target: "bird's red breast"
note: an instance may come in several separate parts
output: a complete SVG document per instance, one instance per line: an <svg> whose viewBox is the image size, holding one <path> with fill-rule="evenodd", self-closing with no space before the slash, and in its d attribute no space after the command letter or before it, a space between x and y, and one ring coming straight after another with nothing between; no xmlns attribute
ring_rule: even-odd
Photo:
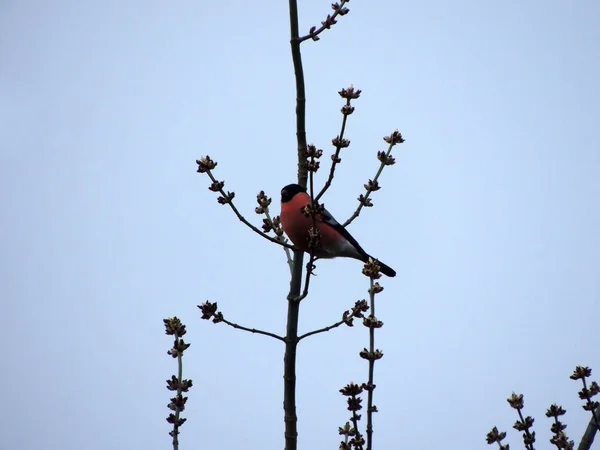
<svg viewBox="0 0 600 450"><path fill-rule="evenodd" d="M310 196L304 192L298 192L292 198L281 205L281 212L280 217L282 226L287 235L294 245L303 250L309 253L310 231L313 226L313 221L312 216L305 216L302 211L306 206L310 205ZM320 233L320 244L318 249L314 252L316 256L326 257L328 256L322 253L324 249L331 249L336 248L343 239L340 233L333 228L324 224L321 215L317 214L316 219L316 223Z"/></svg>

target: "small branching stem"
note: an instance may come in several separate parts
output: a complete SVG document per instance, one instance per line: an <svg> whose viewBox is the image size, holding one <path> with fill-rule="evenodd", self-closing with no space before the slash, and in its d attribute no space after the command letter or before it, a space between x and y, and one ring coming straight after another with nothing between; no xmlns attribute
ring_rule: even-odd
<svg viewBox="0 0 600 450"><path fill-rule="evenodd" d="M252 333L266 336L274 338L283 342L285 342L285 338L274 333L265 331L259 329L253 328L249 328L227 320L225 319L220 320L229 326L233 328Z"/></svg>
<svg viewBox="0 0 600 450"><path fill-rule="evenodd" d="M238 210L231 199L227 202L239 220L247 226L256 233L268 240L289 249L293 249L293 246L284 242L278 238L271 237L249 222ZM213 175L211 170L206 170L207 174L213 183L218 183L218 181ZM227 198L227 195L222 188L218 192L224 197L222 198Z"/></svg>
<svg viewBox="0 0 600 450"><path fill-rule="evenodd" d="M363 202L359 202L359 204L357 208L354 212L343 224L344 227L346 227L354 221L360 214L365 203L369 198L372 191L368 190L367 191ZM383 170L386 165L384 159L381 163L373 179L373 182L376 183ZM396 144L395 142L390 142L387 150L385 156L388 157L390 156L392 149Z"/></svg>
<svg viewBox="0 0 600 450"><path fill-rule="evenodd" d="M334 154L332 157L332 161L328 177L323 187L315 199L318 202L328 189L330 187L335 174L335 170L338 163L340 161L339 156L340 152L343 147L340 144L343 142L346 125L348 114L343 114L342 123L338 143ZM348 98L346 100L346 104L349 108L352 99Z"/></svg>
<svg viewBox="0 0 600 450"><path fill-rule="evenodd" d="M369 352L371 356L369 360L368 382L367 411L367 422L366 426L367 442L367 450L372 450L373 446L373 395L375 386L374 383L374 369L375 359L372 357L375 353L375 329L372 325L369 329ZM373 318L375 318L375 296L374 281L373 277L370 277L370 287L369 291L370 305L370 313Z"/></svg>
<svg viewBox="0 0 600 450"><path fill-rule="evenodd" d="M333 324L319 329L308 332L302 335L298 338L299 341L310 336L311 336L325 332L338 327L346 322L345 320L341 320Z"/></svg>

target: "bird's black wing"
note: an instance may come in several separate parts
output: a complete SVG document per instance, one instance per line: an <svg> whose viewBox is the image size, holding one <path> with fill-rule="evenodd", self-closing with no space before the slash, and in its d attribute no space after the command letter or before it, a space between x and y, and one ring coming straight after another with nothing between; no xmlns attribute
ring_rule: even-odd
<svg viewBox="0 0 600 450"><path fill-rule="evenodd" d="M333 217L331 213L324 208L323 208L321 213L321 217L322 221L336 230L348 241L364 256L366 261L369 256L359 244L347 230Z"/></svg>

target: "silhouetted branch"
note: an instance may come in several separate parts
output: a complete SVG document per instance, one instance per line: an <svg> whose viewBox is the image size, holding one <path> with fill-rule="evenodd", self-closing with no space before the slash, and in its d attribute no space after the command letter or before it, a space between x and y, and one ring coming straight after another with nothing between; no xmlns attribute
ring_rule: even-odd
<svg viewBox="0 0 600 450"><path fill-rule="evenodd" d="M341 16L346 15L350 10L344 6L350 0L342 0L340 4L334 2L331 6L334 11L333 15L328 15L326 19L322 23L321 27L317 29L315 26L311 27L308 35L299 38L299 42L302 42L310 38L315 41L321 39L317 36L320 34L326 29L330 29L332 25L337 23L336 19L338 15Z"/></svg>
<svg viewBox="0 0 600 450"><path fill-rule="evenodd" d="M246 327L230 321L226 320L221 312L218 311L217 307L217 303L212 303L208 301L197 307L201 310L202 314L201 318L204 320L208 320L212 319L212 322L216 324L221 322L226 324L236 329L262 335L268 336L284 342L286 341L283 337L276 334L258 329Z"/></svg>
<svg viewBox="0 0 600 450"><path fill-rule="evenodd" d="M535 432L530 430L533 424L534 420L532 417L528 416L524 418L522 414L522 410L524 406L523 394L518 395L513 392L511 396L507 400L511 407L517 411L519 418L512 427L517 430L523 432L523 441L527 450L534 450L533 444L535 441Z"/></svg>
<svg viewBox="0 0 600 450"><path fill-rule="evenodd" d="M560 450L573 450L574 442L570 440L564 430L566 429L567 425L563 424L558 418L562 416L567 412L560 405L552 404L545 414L548 417L553 417L554 421L551 426L551 430L554 435L549 441Z"/></svg>
<svg viewBox="0 0 600 450"><path fill-rule="evenodd" d="M600 429L600 423L599 419L600 415L600 404L598 401L594 401L591 399L600 392L600 387L596 381L591 381L589 389L587 385L586 378L591 377L592 372L591 368L582 366L577 366L570 378L574 380L582 380L583 388L578 392L579 398L587 402L582 406L584 410L592 412L592 418L590 421L579 446L578 445L578 450L588 449L594 441L595 435L598 429Z"/></svg>
<svg viewBox="0 0 600 450"><path fill-rule="evenodd" d="M367 391L367 423L366 427L367 441L367 450L373 450L373 413L377 412L377 408L373 403L374 390L376 386L374 383L374 369L375 361L383 357L383 352L375 347L375 329L383 327L383 322L377 320L375 313L375 295L383 291L383 287L378 283L373 282L381 277L379 263L375 260L371 259L363 266L363 274L369 277L370 282L369 293L369 306L370 312L369 316L363 318L363 323L369 330L369 350L365 349L360 352L360 356L369 361L368 378L367 383L363 383L362 388Z"/></svg>
<svg viewBox="0 0 600 450"><path fill-rule="evenodd" d="M591 447L594 441L596 433L598 430L597 419L593 416L590 420L577 448L577 450L589 450ZM600 407L595 410L595 416L600 415Z"/></svg>
<svg viewBox="0 0 600 450"><path fill-rule="evenodd" d="M260 215L264 214L266 218L263 221L263 231L266 233L273 230L276 235L277 240L283 243L287 243L287 239L283 235L283 229L281 226L279 215L273 218L270 215L269 207L272 201L265 193L262 189L257 196L257 202L259 206L255 208L255 212ZM287 261L291 274L293 261L292 261L290 249L288 247L284 247Z"/></svg>
<svg viewBox="0 0 600 450"><path fill-rule="evenodd" d="M297 444L296 381L296 362L298 338L298 326L300 302L295 300L300 296L302 283L304 251L294 250L293 265L288 296L288 305L286 329L284 363L284 424L285 450L297 450ZM296 125L298 172L298 185L306 187L308 178L307 165L305 153L307 147L306 130L306 104L304 75L300 47L297 0L289 0L290 34L290 42L292 59L294 70L296 93Z"/></svg>
<svg viewBox="0 0 600 450"><path fill-rule="evenodd" d="M218 164L207 155L196 161L198 165L197 172L207 174L213 183L209 186L209 190L222 194L217 199L219 203L223 205L228 204L241 222L242 222L255 232L264 238L270 241L287 248L293 248L293 246L282 241L278 237L274 238L264 233L245 219L245 218L236 208L232 201L235 196L235 192L225 192L223 189L225 183L216 179L212 173L212 169Z"/></svg>
<svg viewBox="0 0 600 450"><path fill-rule="evenodd" d="M187 419L180 417L180 413L184 411L188 397L184 397L182 393L187 392L192 386L192 379L183 379L183 372L182 359L184 352L191 344L185 343L182 338L186 333L186 328L177 317L162 320L165 326L166 334L174 336L174 342L173 346L167 353L178 361L178 372L177 376L173 375L170 379L166 380L168 391L176 391L175 397L171 398L167 408L175 412L168 415L167 419L168 423L173 424L173 429L168 433L172 438L173 449L178 450L179 446L178 436L179 434L179 429Z"/></svg>
<svg viewBox="0 0 600 450"><path fill-rule="evenodd" d="M498 444L500 450L509 450L509 444L503 445L501 440L504 440L506 436L506 432L499 432L498 428L494 426L490 432L486 436L486 440L489 445L496 443Z"/></svg>
<svg viewBox="0 0 600 450"><path fill-rule="evenodd" d="M347 408L352 414L350 419L352 423L352 428L347 421L345 426L338 429L339 434L344 435L345 439L340 445L339 450L348 450L352 449L357 450L363 450L365 442L364 438L360 432L358 424L361 418L361 415L357 413L362 409L362 400L359 396L363 391L363 387L351 382L339 391L343 396L347 397Z"/></svg>
<svg viewBox="0 0 600 450"><path fill-rule="evenodd" d="M355 304L350 310L344 311L343 315L341 320L329 326L308 332L298 338L299 341L307 337L324 332L325 332L338 327L343 324L345 324L350 327L353 327L353 318L362 318L364 317L363 313L370 309L365 300L360 300L355 302Z"/></svg>
<svg viewBox="0 0 600 450"><path fill-rule="evenodd" d="M381 163L373 179L368 181L368 183L364 185L366 191L366 195L360 194L358 198L359 205L352 215L343 225L345 227L349 225L352 221L358 217L363 207L372 207L373 205L369 197L371 193L380 189L378 182L378 179L385 166L394 164L395 160L391 154L392 148L396 145L405 142L401 134L396 130L390 135L383 138L389 145L386 152L379 151L377 156Z"/></svg>
<svg viewBox="0 0 600 450"><path fill-rule="evenodd" d="M338 93L341 97L346 99L346 104L341 109L342 114L343 116L340 134L333 139L332 143L336 149L334 154L331 156L332 162L328 178L323 187L315 199L318 202L330 186L332 182L337 164L341 162L339 155L342 148L346 148L350 145L350 141L344 138L345 129L348 116L354 112L355 108L351 104L351 100L359 98L361 91L359 90L355 90L353 86L348 87L350 88L340 90Z"/></svg>

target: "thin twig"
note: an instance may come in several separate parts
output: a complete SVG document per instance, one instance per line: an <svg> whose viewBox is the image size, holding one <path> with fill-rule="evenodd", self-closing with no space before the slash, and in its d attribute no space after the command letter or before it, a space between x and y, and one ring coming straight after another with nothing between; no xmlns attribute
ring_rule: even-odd
<svg viewBox="0 0 600 450"><path fill-rule="evenodd" d="M313 171L309 171L309 183L311 203L311 213L313 225L312 232L315 233L311 236L309 246L315 247L317 241L318 244L319 235L319 231L316 224L317 204L314 200L313 179ZM303 292L297 299L298 303L307 297L309 288L310 280L314 266L315 256L311 250L309 261L306 268L306 272ZM311 159L314 164L314 156Z"/></svg>
<svg viewBox="0 0 600 450"><path fill-rule="evenodd" d="M220 321L236 329L267 336L277 339L285 343L285 338L274 333L269 332L258 329L245 327L233 322L231 322L225 319L221 319Z"/></svg>
<svg viewBox="0 0 600 450"><path fill-rule="evenodd" d="M587 386L586 377L582 377L581 380L582 380L583 388L582 392L586 392L588 394L585 397L588 406L593 404L591 399L594 394L590 395L590 391ZM597 415L595 409L591 409L591 412L596 425L599 430L600 428L600 422L598 418L600 414Z"/></svg>
<svg viewBox="0 0 600 450"><path fill-rule="evenodd" d="M329 326L324 327L320 329L314 330L310 332L308 332L302 335L298 338L299 341L307 337L317 334L329 331L330 330L336 328L345 323L346 323L346 320L341 320Z"/></svg>
<svg viewBox="0 0 600 450"><path fill-rule="evenodd" d="M343 141L344 135L348 114L343 114L343 118L340 132L338 141L334 155L332 155L332 162L328 178L325 183L323 187L315 199L318 202L328 189L331 185L334 175L336 167L340 160L339 157L340 152L343 147L344 146L340 145ZM351 100L350 98L346 98L346 105L350 107Z"/></svg>
<svg viewBox="0 0 600 450"><path fill-rule="evenodd" d="M357 446L358 449L362 450L363 448L362 443L360 443L362 436L359 430L358 421L360 420L360 416L358 414L356 410L353 410L351 419L353 424L353 427L355 431L355 441L358 445ZM354 394L352 397L353 402L357 402L357 398Z"/></svg>
<svg viewBox="0 0 600 450"><path fill-rule="evenodd" d="M344 227L346 227L351 223L359 216L362 209L369 198L372 191L367 190L366 194L362 202L360 202L357 208L354 212L343 224ZM373 183L376 183L386 164L384 157L380 164L380 165L373 179ZM385 155L386 158L389 157L392 149L396 144L393 141L389 145Z"/></svg>
<svg viewBox="0 0 600 450"><path fill-rule="evenodd" d="M323 22L321 28L320 26L317 30L316 27L311 28L311 30L309 34L298 39L300 43L304 41L309 39L318 40L317 36L322 33L326 29L328 29L337 22L335 20L342 10L342 9L349 0L342 0L338 8L335 8L333 15L327 17L326 21ZM342 14L343 15L347 13L347 11Z"/></svg>
<svg viewBox="0 0 600 450"><path fill-rule="evenodd" d="M534 450L533 444L532 439L533 441L533 437L528 427L525 427L523 431L524 431L524 435L523 437L525 448L528 450ZM526 424L526 422L522 414L521 409L523 408L518 408L517 410L520 420L521 424Z"/></svg>
<svg viewBox="0 0 600 450"><path fill-rule="evenodd" d="M375 326L369 326L369 353L371 357L369 359L368 391L367 412L367 423L366 427L367 439L367 450L372 450L373 434L373 392L375 387L373 382L374 380L374 368L375 360L374 356L375 352ZM375 311L375 296L374 281L373 277L370 277L370 287L369 291L370 305L370 313L371 317L376 318Z"/></svg>
<svg viewBox="0 0 600 450"><path fill-rule="evenodd" d="M293 266L293 262L291 254L290 249L288 246L284 246L284 250L286 254L286 257L288 265L290 269L290 273L292 272ZM268 221L272 223L272 219L269 212L269 208L267 207L265 208L264 209L264 213ZM286 239L282 236L277 236L275 239L279 240L280 242L285 243Z"/></svg>
<svg viewBox="0 0 600 450"><path fill-rule="evenodd" d="M293 246L270 236L266 234L249 222L237 209L234 204L232 200L228 200L227 202L239 220L242 222L255 232L264 238L270 241L280 245L286 248L293 249ZM206 172L210 178L213 183L218 183L217 179L213 175L211 170L206 170ZM228 197L224 190L221 188L218 192L223 196L226 200Z"/></svg>
<svg viewBox="0 0 600 450"><path fill-rule="evenodd" d="M179 429L180 415L181 409L177 408L175 412L175 421L173 427L173 433L172 440L173 450L179 450L179 440L178 442ZM178 378L177 398L181 398L182 394L183 367L182 360L183 352L178 352L177 356L178 368ZM175 335L175 343L174 347L178 348L180 339L178 335Z"/></svg>

